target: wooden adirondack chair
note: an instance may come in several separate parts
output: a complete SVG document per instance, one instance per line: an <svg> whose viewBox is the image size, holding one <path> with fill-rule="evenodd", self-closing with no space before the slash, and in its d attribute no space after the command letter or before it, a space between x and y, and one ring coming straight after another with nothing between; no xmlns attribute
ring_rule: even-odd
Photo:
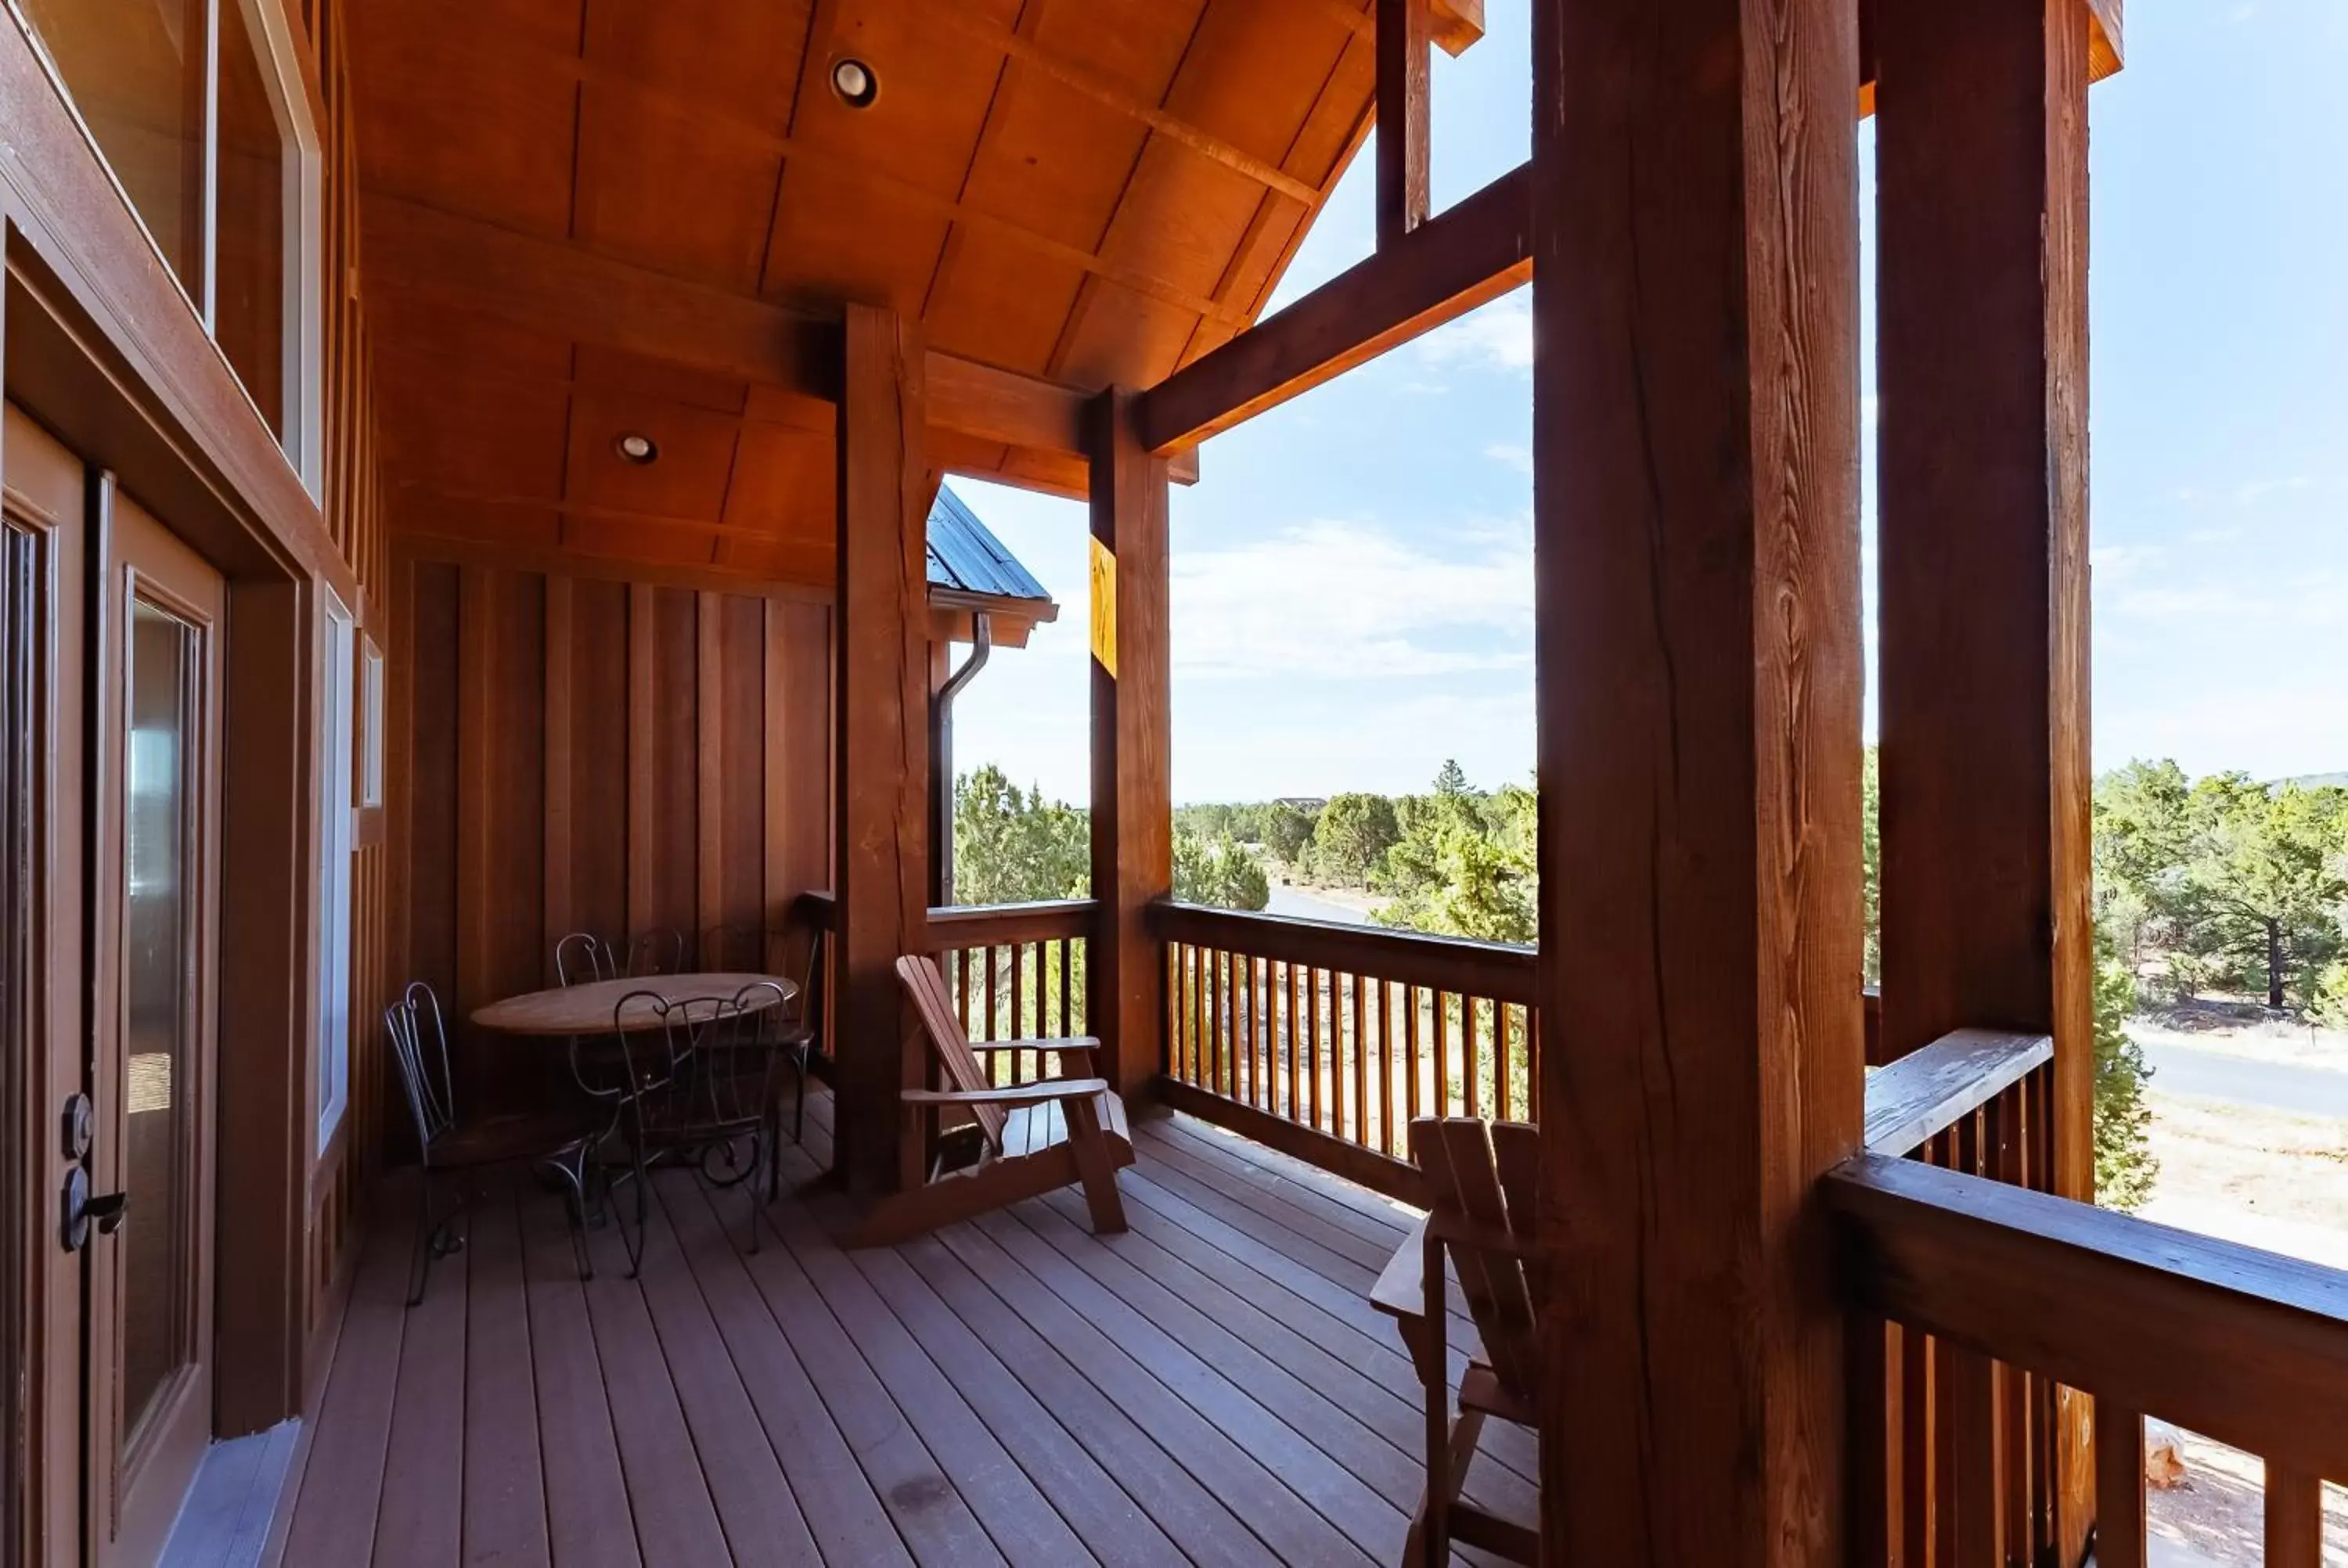
<svg viewBox="0 0 2348 1568"><path fill-rule="evenodd" d="M995 1051L1035 1050L1058 1053L1063 1072L1087 1072L1099 1041L1090 1037L973 1044L955 1016L943 977L931 957L899 958L896 971L916 1010L946 1089L911 1088L901 1091L908 1139L926 1138L935 1117L950 1107L968 1112L984 1138L984 1150L978 1163L882 1199L850 1239L858 1246L891 1245L963 1218L1074 1184L1081 1184L1097 1233L1122 1232L1127 1227L1115 1171L1135 1161L1125 1108L1104 1079L1071 1076L1006 1088L994 1085L979 1056Z"/></svg>
<svg viewBox="0 0 2348 1568"><path fill-rule="evenodd" d="M1426 1182L1430 1212L1395 1255L1373 1289L1373 1306L1395 1317L1426 1392L1427 1484L1406 1544L1406 1563L1448 1564L1454 1541L1528 1565L1540 1561L1537 1530L1466 1502L1460 1495L1488 1416L1536 1425L1540 1360L1533 1312L1540 1283L1533 1233L1540 1142L1532 1124L1422 1116L1410 1123L1412 1151ZM1482 1344L1460 1382L1456 1415L1452 1409L1447 1371L1447 1252Z"/></svg>

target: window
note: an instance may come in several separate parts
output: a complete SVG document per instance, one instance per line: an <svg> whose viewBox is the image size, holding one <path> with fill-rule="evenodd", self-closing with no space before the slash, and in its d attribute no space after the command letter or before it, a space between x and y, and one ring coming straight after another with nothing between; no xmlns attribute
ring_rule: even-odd
<svg viewBox="0 0 2348 1568"><path fill-rule="evenodd" d="M354 734L356 630L349 612L330 591L326 596L324 680L320 708L321 777L320 846L321 852L317 1065L318 1147L324 1150L347 1106L351 1023L354 822Z"/></svg>
<svg viewBox="0 0 2348 1568"><path fill-rule="evenodd" d="M315 497L323 482L321 158L287 15L273 0L20 0L69 97L125 197L260 413Z"/></svg>
<svg viewBox="0 0 2348 1568"><path fill-rule="evenodd" d="M360 806L377 809L385 804L385 760L386 665L383 652L370 638L364 641L361 721L362 757Z"/></svg>
<svg viewBox="0 0 2348 1568"><path fill-rule="evenodd" d="M162 256L194 300L203 298L206 73L209 36L208 0L23 0L24 12L36 29L92 138Z"/></svg>

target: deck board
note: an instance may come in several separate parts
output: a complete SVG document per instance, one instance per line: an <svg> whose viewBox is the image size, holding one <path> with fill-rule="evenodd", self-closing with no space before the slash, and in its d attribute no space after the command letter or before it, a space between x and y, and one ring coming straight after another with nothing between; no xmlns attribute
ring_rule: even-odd
<svg viewBox="0 0 2348 1568"><path fill-rule="evenodd" d="M1132 1232L1096 1238L1076 1194L1058 1193L894 1248L850 1255L835 1245L844 1204L810 1190L772 1206L757 1253L746 1251L741 1192L710 1192L683 1170L655 1175L642 1278L630 1278L618 1229L593 1232L594 1281L579 1281L557 1197L527 1180L493 1186L471 1217L469 1247L436 1266L426 1305L404 1310L407 1204L389 1203L362 1263L287 1526L287 1562L408 1567L477 1563L661 1568L673 1563L1355 1563L1395 1561L1419 1485L1416 1389L1391 1327L1367 1307L1368 1254L1400 1239L1408 1214L1319 1172L1178 1118L1137 1127L1138 1165L1121 1173ZM1469 1491L1514 1513L1530 1511L1534 1450L1529 1433L1494 1430ZM829 1099L810 1096L807 1146L786 1153L786 1183L806 1180L829 1150Z"/></svg>

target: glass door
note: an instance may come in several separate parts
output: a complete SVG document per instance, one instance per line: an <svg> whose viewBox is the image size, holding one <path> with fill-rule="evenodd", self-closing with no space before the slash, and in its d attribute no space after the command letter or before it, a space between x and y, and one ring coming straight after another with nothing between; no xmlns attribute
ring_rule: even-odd
<svg viewBox="0 0 2348 1568"><path fill-rule="evenodd" d="M90 1408L93 1527L100 1563L150 1563L159 1553L211 1430L217 859L218 674L221 584L214 572L129 498L115 495L104 517L108 569L102 604L99 863L98 948L100 1005L94 1032L92 1180Z"/></svg>

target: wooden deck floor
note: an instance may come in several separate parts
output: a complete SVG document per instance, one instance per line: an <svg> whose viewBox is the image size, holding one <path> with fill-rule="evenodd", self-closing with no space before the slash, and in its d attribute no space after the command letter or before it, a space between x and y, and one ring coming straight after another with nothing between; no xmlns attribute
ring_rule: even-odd
<svg viewBox="0 0 2348 1568"><path fill-rule="evenodd" d="M469 1248L436 1266L426 1303L404 1311L406 1228L380 1224L363 1262L281 1540L285 1564L841 1564L1395 1563L1421 1485L1421 1418L1412 1370L1366 1295L1406 1218L1381 1198L1194 1120L1178 1117L1137 1126L1138 1165L1121 1174L1131 1234L1096 1239L1072 1190L891 1250L845 1254L829 1240L827 1203L779 1202L757 1254L742 1251L745 1200L664 1173L642 1279L628 1280L617 1235L595 1232L597 1279L579 1282L555 1200L520 1185L477 1214ZM1491 1430L1468 1491L1488 1504L1530 1519L1536 1460L1529 1433ZM787 1154L786 1178L809 1175L828 1154L829 1102L811 1101L808 1151Z"/></svg>

